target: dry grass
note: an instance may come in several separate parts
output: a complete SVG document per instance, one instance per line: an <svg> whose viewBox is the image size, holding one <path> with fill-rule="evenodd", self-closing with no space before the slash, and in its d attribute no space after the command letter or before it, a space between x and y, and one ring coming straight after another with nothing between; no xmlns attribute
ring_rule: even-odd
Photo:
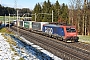
<svg viewBox="0 0 90 60"><path fill-rule="evenodd" d="M1 34L6 40L7 38L4 33Z"/></svg>
<svg viewBox="0 0 90 60"><path fill-rule="evenodd" d="M24 58L20 58L19 60L24 60Z"/></svg>
<svg viewBox="0 0 90 60"><path fill-rule="evenodd" d="M5 34L0 34L6 39L8 39L6 41L10 44L16 46L16 42L12 39L11 38L10 36L6 36Z"/></svg>
<svg viewBox="0 0 90 60"><path fill-rule="evenodd" d="M4 33L11 34L15 34L13 32L8 30L8 28L2 28L1 30L0 28L0 33Z"/></svg>
<svg viewBox="0 0 90 60"><path fill-rule="evenodd" d="M16 42L12 39L10 38L12 37L8 37L7 40L8 43L9 41L9 44L16 46Z"/></svg>

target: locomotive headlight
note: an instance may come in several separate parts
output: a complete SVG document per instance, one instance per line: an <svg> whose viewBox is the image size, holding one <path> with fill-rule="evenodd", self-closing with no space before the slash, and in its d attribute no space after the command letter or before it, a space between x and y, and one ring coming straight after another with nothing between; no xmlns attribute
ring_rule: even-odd
<svg viewBox="0 0 90 60"><path fill-rule="evenodd" d="M67 36L69 36L68 34Z"/></svg>
<svg viewBox="0 0 90 60"><path fill-rule="evenodd" d="M73 36L78 36L76 34Z"/></svg>

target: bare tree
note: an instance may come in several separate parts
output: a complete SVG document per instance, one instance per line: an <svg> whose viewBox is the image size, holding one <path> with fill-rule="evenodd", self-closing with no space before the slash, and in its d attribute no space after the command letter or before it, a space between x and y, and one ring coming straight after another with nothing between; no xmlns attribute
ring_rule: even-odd
<svg viewBox="0 0 90 60"><path fill-rule="evenodd" d="M87 18L88 22L86 23L88 23L87 28L87 35L90 35L90 0L88 0L87 3Z"/></svg>
<svg viewBox="0 0 90 60"><path fill-rule="evenodd" d="M69 22L72 23L73 25L73 21L75 23L76 21L76 26L78 30L80 33L80 34L85 35L89 35L90 33L90 27L89 29L90 23L90 0L70 0L70 5L69 9L70 7L69 14ZM70 22L70 21L71 21L72 22Z"/></svg>
<svg viewBox="0 0 90 60"><path fill-rule="evenodd" d="M83 21L83 28L84 26L83 30L83 34L86 35L87 35L87 30L88 32L87 27L87 25L89 21L88 18L88 12L87 14L88 8L87 10L88 6L88 0L84 0L84 7L83 8L84 12L82 13L84 13L83 18L84 16Z"/></svg>
<svg viewBox="0 0 90 60"><path fill-rule="evenodd" d="M73 14L75 6L75 2L74 1L76 0L70 0L71 5L70 3L69 8L70 8L69 13L69 23L73 25L73 21L74 13Z"/></svg>
<svg viewBox="0 0 90 60"><path fill-rule="evenodd" d="M82 4L82 0L75 0L75 8L77 11L77 26L78 32L82 31L80 29L81 26L80 25L81 20L80 22L81 18L81 12Z"/></svg>
<svg viewBox="0 0 90 60"><path fill-rule="evenodd" d="M77 26L78 31L80 31L80 20L82 20L80 19L81 18L81 15L80 15L81 14L81 8L82 8L82 0L70 0L70 7L69 6L70 10L69 10L69 22L72 21L72 24L75 23L76 20L76 26ZM76 18L74 19L74 17ZM76 16L76 17L75 16Z"/></svg>

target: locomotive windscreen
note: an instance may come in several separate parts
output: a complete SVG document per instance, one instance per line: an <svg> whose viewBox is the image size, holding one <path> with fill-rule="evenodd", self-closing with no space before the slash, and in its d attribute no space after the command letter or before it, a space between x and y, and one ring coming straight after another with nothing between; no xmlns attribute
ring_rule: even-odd
<svg viewBox="0 0 90 60"><path fill-rule="evenodd" d="M76 29L71 27L69 28L68 26L66 29L67 32L76 32Z"/></svg>

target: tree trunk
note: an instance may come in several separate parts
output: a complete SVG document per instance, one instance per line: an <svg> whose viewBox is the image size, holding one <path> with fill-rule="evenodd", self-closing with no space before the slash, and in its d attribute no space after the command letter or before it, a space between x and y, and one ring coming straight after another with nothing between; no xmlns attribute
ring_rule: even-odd
<svg viewBox="0 0 90 60"><path fill-rule="evenodd" d="M82 31L82 35L84 35L84 14L83 16L83 22Z"/></svg>

